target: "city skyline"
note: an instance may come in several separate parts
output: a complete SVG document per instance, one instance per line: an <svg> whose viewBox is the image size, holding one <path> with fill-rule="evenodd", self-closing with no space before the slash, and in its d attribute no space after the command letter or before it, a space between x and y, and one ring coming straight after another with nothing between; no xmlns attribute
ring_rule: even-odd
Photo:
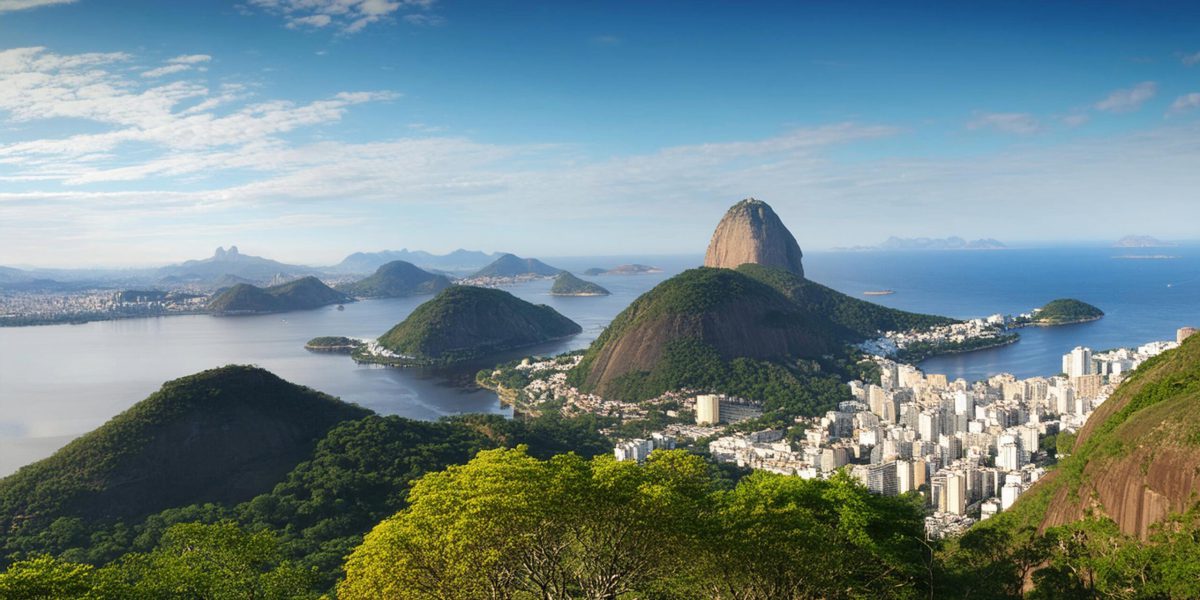
<svg viewBox="0 0 1200 600"><path fill-rule="evenodd" d="M0 264L50 267L163 264L210 255L213 247L237 244L244 252L302 264L333 264L350 252L405 248L444 252L461 247L531 256L693 254L707 243L713 218L734 200L751 195L770 201L805 250L878 243L888 236L994 238L1010 243L1115 239L1129 233L1192 240L1193 195L1200 179L1200 21L1187 3L1029 6L932 4L916 9L875 2L835 6L691 4L469 7L454 2L358 0L351 2L274 0L170 6L147 2L6 0L0 8Z"/></svg>

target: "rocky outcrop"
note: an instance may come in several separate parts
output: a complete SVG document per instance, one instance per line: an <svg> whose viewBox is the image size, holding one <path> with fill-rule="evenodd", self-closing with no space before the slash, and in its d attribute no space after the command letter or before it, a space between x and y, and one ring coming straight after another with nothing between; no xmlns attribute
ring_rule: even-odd
<svg viewBox="0 0 1200 600"><path fill-rule="evenodd" d="M1154 524L1191 507L1200 497L1200 423L1200 337L1186 340L1180 348L1163 354L1144 364L1099 407L1081 430L1071 455L1027 494L1032 499L1049 495L1049 500L1041 524L1043 528L1066 524L1096 513L1113 519L1124 533L1146 538Z"/></svg>
<svg viewBox="0 0 1200 600"><path fill-rule="evenodd" d="M748 263L780 268L800 276L804 275L801 249L793 236L769 205L757 199L749 198L739 202L729 209L716 228L707 250L704 265L708 267L727 268L733 269Z"/></svg>

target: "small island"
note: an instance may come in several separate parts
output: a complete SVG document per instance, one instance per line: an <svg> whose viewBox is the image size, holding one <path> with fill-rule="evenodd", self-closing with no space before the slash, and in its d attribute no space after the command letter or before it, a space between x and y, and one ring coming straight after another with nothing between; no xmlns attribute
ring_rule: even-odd
<svg viewBox="0 0 1200 600"><path fill-rule="evenodd" d="M1014 326L1055 326L1082 323L1098 320L1104 316L1104 312L1095 306L1075 299L1056 299L1039 308L1032 311L1028 316L1024 315L1015 322Z"/></svg>
<svg viewBox="0 0 1200 600"><path fill-rule="evenodd" d="M661 273L662 269L653 266L638 264L624 264L608 269L597 267L587 269L582 273L587 276L606 275L635 275L642 274Z"/></svg>
<svg viewBox="0 0 1200 600"><path fill-rule="evenodd" d="M529 303L501 290L461 285L456 285L442 291L435 297L419 306L405 319L375 341L368 341L352 351L352 357L359 362L405 367L416 366L440 366L468 361L577 334L583 330L580 326L548 306Z"/></svg>
<svg viewBox="0 0 1200 600"><path fill-rule="evenodd" d="M610 295L610 291L595 283L583 280L568 272L564 271L557 276L551 289L550 294L556 296L573 296L577 297L600 296L605 296Z"/></svg>
<svg viewBox="0 0 1200 600"><path fill-rule="evenodd" d="M338 336L321 336L308 341L305 345L305 349L316 352L334 353L341 354L351 354L366 344L362 341L351 338Z"/></svg>

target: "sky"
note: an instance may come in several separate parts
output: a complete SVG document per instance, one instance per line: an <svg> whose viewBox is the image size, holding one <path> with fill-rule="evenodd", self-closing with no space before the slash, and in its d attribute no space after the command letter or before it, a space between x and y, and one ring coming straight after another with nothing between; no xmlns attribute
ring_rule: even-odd
<svg viewBox="0 0 1200 600"><path fill-rule="evenodd" d="M749 195L770 202L806 250L879 243L888 236L994 238L1013 244L1115 239L1129 233L1192 241L1200 212L1200 2L520 2L437 0L276 0L206 1L0 0L0 264L52 267L152 265L208 256L216 246L236 244L243 253L312 265L334 264L351 252L406 248L440 252L466 248L531 256L700 254L726 207Z"/></svg>

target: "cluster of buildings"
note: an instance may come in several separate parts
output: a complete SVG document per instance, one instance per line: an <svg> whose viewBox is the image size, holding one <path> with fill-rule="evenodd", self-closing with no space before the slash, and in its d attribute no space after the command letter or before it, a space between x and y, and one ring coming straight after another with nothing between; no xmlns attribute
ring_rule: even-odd
<svg viewBox="0 0 1200 600"><path fill-rule="evenodd" d="M984 318L978 318L967 321L923 329L900 332L888 332L882 337L862 343L859 347L869 355L891 357L918 344L933 347L960 346L969 343L975 343L985 347L990 341L998 345L1012 339L1012 334L1007 331L1007 327L1016 320L1030 315L1011 316L997 314Z"/></svg>
<svg viewBox="0 0 1200 600"><path fill-rule="evenodd" d="M12 292L0 293L0 324L28 324L159 316L173 314L190 314L203 312L209 297L204 294L148 292L141 296L132 292L115 292L111 290L86 290L74 292Z"/></svg>
<svg viewBox="0 0 1200 600"><path fill-rule="evenodd" d="M753 418L742 411L755 403L714 395L695 397L696 428L691 432L674 425L673 437L704 439L720 431L706 446L713 459L749 468L808 478L824 478L845 469L875 493L891 495L921 492L930 511L925 525L930 536L951 535L1008 508L1044 474L1043 440L1062 431L1076 431L1124 378L1146 360L1178 345L1179 340L1148 343L1139 347L1096 353L1082 346L1063 356L1063 374L1022 379L1004 373L973 383L936 374L926 374L915 367L880 356L873 357L881 369L880 383L850 382L853 398L818 418L799 420L787 436L783 430L731 433L718 425ZM618 449L618 458L634 460L642 454ZM653 444L646 440L631 440L631 444Z"/></svg>

